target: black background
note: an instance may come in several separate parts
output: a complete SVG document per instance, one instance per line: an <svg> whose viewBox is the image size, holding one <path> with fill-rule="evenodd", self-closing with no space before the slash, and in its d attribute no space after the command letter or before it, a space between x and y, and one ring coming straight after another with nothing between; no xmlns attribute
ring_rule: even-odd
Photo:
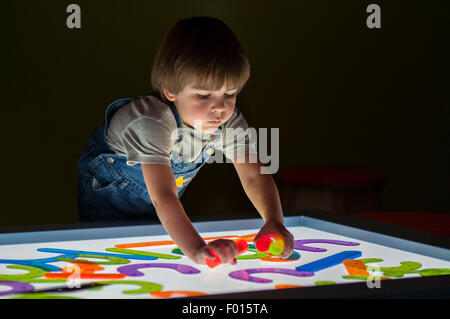
<svg viewBox="0 0 450 319"><path fill-rule="evenodd" d="M238 37L248 56L252 67L251 78L238 98L237 104L253 128L280 128L280 168L296 165L374 167L388 172L388 181L383 193L383 207L388 210L428 211L450 213L450 177L449 20L444 1L290 1L210 0L170 1L135 0L19 1L2 3L1 31L2 35L1 119L2 154L0 167L3 179L1 186L2 214L0 226L72 223L77 221L76 198L78 173L76 163L82 147L96 126L103 121L106 107L117 98L140 96L151 91L150 76L153 59L164 36L179 19L199 15L214 16L226 22ZM232 215L255 210L243 191L232 164L205 165L183 196L182 202L189 216L220 214ZM71 2L81 6L81 29L68 29L66 8ZM381 6L381 29L368 29L366 8L372 2Z"/></svg>

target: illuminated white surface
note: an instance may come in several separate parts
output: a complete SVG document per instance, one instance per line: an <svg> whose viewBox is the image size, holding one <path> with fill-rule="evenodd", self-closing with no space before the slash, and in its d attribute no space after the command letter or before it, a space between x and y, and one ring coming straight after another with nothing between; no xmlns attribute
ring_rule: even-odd
<svg viewBox="0 0 450 319"><path fill-rule="evenodd" d="M157 283L163 286L162 291L197 291L209 294L275 289L275 285L286 285L312 286L321 281L332 281L338 283L345 283L364 282L364 280L348 279L341 278L349 273L343 264L338 265L316 272L312 277L298 277L282 274L262 273L253 276L274 280L270 283L256 283L230 278L229 273L238 270L258 268L279 268L294 269L298 266L344 251L362 251L362 256L357 259L380 258L384 261L371 265L383 267L398 267L402 261L417 262L423 265L418 269L450 268L450 262L367 242L306 227L288 227L296 240L305 239L321 239L357 242L359 246L346 246L317 243L306 245L311 247L324 248L326 252L312 252L300 250L296 250L301 256L299 260L288 262L273 262L256 259L246 260L238 260L237 265L230 265L226 264L210 269L206 266L196 264L184 256L178 259L133 260L127 265L147 263L173 263L191 266L199 270L199 274L182 274L172 269L154 268L145 268L140 270L145 274L141 277L128 277L122 280L143 281ZM8 245L0 246L0 259L31 259L55 257L60 254L36 251L40 248L53 248L88 251L102 253L111 253L104 250L120 244L170 240L167 235L154 236L85 240L44 243ZM68 296L82 298L155 298L148 293L138 294L124 294L123 291L140 288L135 285L111 285L94 290L83 290L78 292L60 293L48 293L52 295ZM202 237L225 236L229 235L236 236L258 233L258 229L201 233ZM130 248L139 251L154 252L175 255L171 253L175 245ZM8 264L0 264L0 274L5 275L25 274L23 270L7 269ZM36 289L65 286L65 283L32 283ZM100 265L106 269L96 273L118 273L116 269L126 265ZM63 268L72 264L61 261L50 264ZM0 293L11 289L7 286L0 285ZM419 274L405 274L403 278L419 277ZM102 259L82 258L94 261L105 261ZM7 295L0 298L10 298L18 295ZM83 284L93 280L82 280Z"/></svg>

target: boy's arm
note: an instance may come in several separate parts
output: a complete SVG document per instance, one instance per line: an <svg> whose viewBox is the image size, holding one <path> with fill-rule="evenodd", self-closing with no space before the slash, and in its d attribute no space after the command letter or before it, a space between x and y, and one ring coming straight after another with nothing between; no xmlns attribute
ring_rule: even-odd
<svg viewBox="0 0 450 319"><path fill-rule="evenodd" d="M194 227L188 217L178 197L174 176L170 166L162 164L142 164L142 170L147 189L152 202L155 207L158 217L166 231L177 245L187 257L200 264L204 264L204 257L214 258L214 255L210 254L208 249L206 249L206 244ZM238 250L228 242L219 241L207 246L214 249L219 255L224 262L232 262ZM224 249L227 255L224 254L223 249Z"/></svg>
<svg viewBox="0 0 450 319"><path fill-rule="evenodd" d="M250 163L249 154L245 154L245 161L242 163L238 163L237 158L234 159L233 163L245 192L250 200L265 222L276 222L284 224L282 208L277 188L270 174L261 174L260 169L262 165L259 160L255 163Z"/></svg>
<svg viewBox="0 0 450 319"><path fill-rule="evenodd" d="M196 250L201 248L205 243L193 226L185 212L183 207L178 198L175 180L171 169L168 165L160 164L142 164L144 178L149 195L158 215L160 221L167 232L187 257L192 256Z"/></svg>
<svg viewBox="0 0 450 319"><path fill-rule="evenodd" d="M292 254L294 244L292 235L284 226L283 212L277 187L270 174L261 174L260 169L262 165L258 160L256 163L250 163L249 154L245 154L245 161L241 160L238 162L237 158L234 159L233 163L245 192L250 200L265 222L264 226L255 238L255 242L261 236L275 232L283 236L285 243L285 249L279 257L286 258Z"/></svg>

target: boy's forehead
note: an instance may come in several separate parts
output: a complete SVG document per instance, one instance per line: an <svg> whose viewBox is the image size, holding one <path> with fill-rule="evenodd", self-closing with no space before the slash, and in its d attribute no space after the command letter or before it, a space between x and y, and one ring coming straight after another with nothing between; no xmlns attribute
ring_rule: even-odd
<svg viewBox="0 0 450 319"><path fill-rule="evenodd" d="M196 90L210 91L214 91L213 87L203 86L205 85L201 85L194 83L196 84L191 84L187 85L187 89L188 88ZM234 88L226 88L225 84L220 90L222 90L224 87L226 91L229 91L237 89L238 88L232 87Z"/></svg>

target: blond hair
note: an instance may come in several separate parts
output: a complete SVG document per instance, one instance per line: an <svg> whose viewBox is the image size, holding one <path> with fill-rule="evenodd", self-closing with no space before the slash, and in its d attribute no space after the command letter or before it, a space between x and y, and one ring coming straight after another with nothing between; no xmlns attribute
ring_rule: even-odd
<svg viewBox="0 0 450 319"><path fill-rule="evenodd" d="M250 65L244 51L235 35L229 27L219 19L208 17L190 17L177 22L164 39L155 57L151 75L151 83L153 90L158 91L162 99L167 101L164 94L164 88L173 94L178 94L187 85L193 83L198 87L210 90L219 90L226 82L227 90L235 88L240 92L250 76Z"/></svg>

